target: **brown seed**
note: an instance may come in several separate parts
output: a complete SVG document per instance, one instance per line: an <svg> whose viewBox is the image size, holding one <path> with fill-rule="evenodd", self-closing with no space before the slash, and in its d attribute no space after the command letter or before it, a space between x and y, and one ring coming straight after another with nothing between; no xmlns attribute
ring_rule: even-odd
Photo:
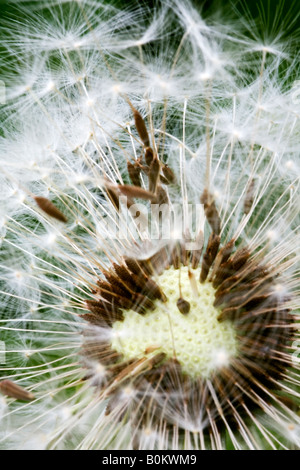
<svg viewBox="0 0 300 470"><path fill-rule="evenodd" d="M94 315L104 321L110 326L114 321L123 321L123 314L121 310L116 306L115 307L110 303L102 301L95 301L87 300L86 303L87 309ZM92 319L87 318L88 322Z"/></svg>
<svg viewBox="0 0 300 470"><path fill-rule="evenodd" d="M234 255L232 259L232 266L234 271L237 271L243 267L248 260L250 256L250 252L248 248L246 247L245 247L238 250L237 251Z"/></svg>
<svg viewBox="0 0 300 470"><path fill-rule="evenodd" d="M139 112L134 108L133 107L133 112L135 123L135 125L141 140L145 146L145 147L149 147L150 145L149 137L145 122L143 118Z"/></svg>
<svg viewBox="0 0 300 470"><path fill-rule="evenodd" d="M177 304L176 304L179 311L184 315L189 313L190 309L190 303L181 297L177 300Z"/></svg>
<svg viewBox="0 0 300 470"><path fill-rule="evenodd" d="M156 190L159 179L160 165L160 163L157 157L158 156L155 156L150 166L149 175L149 191L153 193L156 193Z"/></svg>
<svg viewBox="0 0 300 470"><path fill-rule="evenodd" d="M132 292L130 292L122 287L121 287L115 283L112 285L103 281L101 282L103 286L98 285L101 287L99 294L107 300L111 301L112 299L116 299L117 304L120 300L122 307L125 303L127 306L128 302L128 301L132 301Z"/></svg>
<svg viewBox="0 0 300 470"><path fill-rule="evenodd" d="M108 282L111 284L113 290L115 285L116 289L123 292L122 296L123 295L127 296L131 294L131 292L127 285L113 273L111 273L107 271L103 271L103 273L105 276Z"/></svg>
<svg viewBox="0 0 300 470"><path fill-rule="evenodd" d="M138 261L137 261L134 259L130 258L126 258L125 261L126 264L130 271L135 274L138 275L142 274L142 268Z"/></svg>
<svg viewBox="0 0 300 470"><path fill-rule="evenodd" d="M154 153L152 148L151 147L147 147L145 151L145 160L147 165L150 166L152 162L154 157Z"/></svg>
<svg viewBox="0 0 300 470"><path fill-rule="evenodd" d="M233 256L225 262L221 264L218 268L213 282L213 286L216 287L222 286L225 280L229 278L233 275L236 275L238 270L240 270L247 262L250 256L250 253L247 247L241 248L237 250Z"/></svg>
<svg viewBox="0 0 300 470"><path fill-rule="evenodd" d="M0 392L5 395L19 400L27 401L31 401L35 399L34 395L10 380L6 379L7 380L2 380L0 383Z"/></svg>
<svg viewBox="0 0 300 470"><path fill-rule="evenodd" d="M221 228L221 221L217 210L214 202L213 201L210 205L204 206L205 214L208 222L212 230L216 235L220 234Z"/></svg>
<svg viewBox="0 0 300 470"><path fill-rule="evenodd" d="M212 274L213 283L213 287L217 287L218 286L220 282L218 278L221 267L220 269L221 264L222 266L227 261L231 254L235 244L235 240L231 239L227 244L220 249L216 257Z"/></svg>
<svg viewBox="0 0 300 470"><path fill-rule="evenodd" d="M113 267L118 277L124 282L126 286L128 286L130 291L135 292L136 290L136 284L133 280L133 277L129 270L126 266L117 264L118 263L113 263Z"/></svg>
<svg viewBox="0 0 300 470"><path fill-rule="evenodd" d="M66 223L67 222L67 218L65 216L49 199L42 197L35 196L34 198L40 209L50 216L57 219L58 220Z"/></svg>
<svg viewBox="0 0 300 470"><path fill-rule="evenodd" d="M166 164L164 164L162 168L162 171L164 176L168 182L170 184L174 184L176 182L176 178L174 173L172 169Z"/></svg>
<svg viewBox="0 0 300 470"><path fill-rule="evenodd" d="M141 169L137 162L136 161L133 165L129 160L127 163L127 166L130 179L133 185L139 187L141 186L141 181L140 177Z"/></svg>
<svg viewBox="0 0 300 470"><path fill-rule="evenodd" d="M145 200L149 200L152 202L156 202L156 197L153 193L146 190L140 187L128 185L119 185L118 187L121 193L128 197L133 198L139 198Z"/></svg>
<svg viewBox="0 0 300 470"><path fill-rule="evenodd" d="M204 205L204 209L205 215L210 226L212 230L215 234L219 235L221 230L221 221L212 195L208 193L207 189L205 189L201 197L200 198L200 202Z"/></svg>
<svg viewBox="0 0 300 470"><path fill-rule="evenodd" d="M220 242L220 236L218 236L213 232L210 236L208 242L206 250L203 257L201 270L200 277L200 282L202 283L206 280L209 270L211 266L214 261L217 254Z"/></svg>
<svg viewBox="0 0 300 470"><path fill-rule="evenodd" d="M78 316L82 318L82 319L93 325L104 327L108 325L110 326L108 322L106 320L99 316L91 313L86 313L88 314L83 314Z"/></svg>
<svg viewBox="0 0 300 470"><path fill-rule="evenodd" d="M174 248L171 254L171 262L176 270L179 269L181 261L181 251L180 246L178 243Z"/></svg>

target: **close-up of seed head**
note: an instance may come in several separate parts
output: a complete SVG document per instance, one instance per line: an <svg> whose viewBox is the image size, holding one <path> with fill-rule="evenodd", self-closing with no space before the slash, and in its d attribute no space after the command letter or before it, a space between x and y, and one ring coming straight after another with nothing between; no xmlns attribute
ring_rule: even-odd
<svg viewBox="0 0 300 470"><path fill-rule="evenodd" d="M244 3L228 2L226 10L217 2L166 1L149 4L130 2L125 6L116 2L89 0L19 1L8 7L2 18L0 60L1 68L0 201L0 449L155 450L292 450L300 448L299 228L300 104L300 79L297 47L299 15L279 0L270 13L260 2L255 15Z"/></svg>

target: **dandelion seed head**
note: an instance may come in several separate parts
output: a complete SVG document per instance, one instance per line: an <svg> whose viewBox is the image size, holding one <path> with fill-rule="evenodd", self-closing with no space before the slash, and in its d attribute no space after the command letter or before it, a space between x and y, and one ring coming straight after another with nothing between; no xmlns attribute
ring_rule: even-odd
<svg viewBox="0 0 300 470"><path fill-rule="evenodd" d="M1 300L0 339L6 346L6 364L1 365L0 389L1 448L160 449L289 448L299 444L299 363L298 359L299 257L299 111L297 107L297 64L290 41L285 41L282 34L260 36L255 22L248 17L207 19L188 1L166 3L151 10L145 7L119 9L107 3L82 0L75 2L19 2L20 20L4 22L3 58L6 95L0 141L0 237ZM152 211L154 206L165 206L157 219ZM25 403L15 396L18 389L22 397L35 396Z"/></svg>

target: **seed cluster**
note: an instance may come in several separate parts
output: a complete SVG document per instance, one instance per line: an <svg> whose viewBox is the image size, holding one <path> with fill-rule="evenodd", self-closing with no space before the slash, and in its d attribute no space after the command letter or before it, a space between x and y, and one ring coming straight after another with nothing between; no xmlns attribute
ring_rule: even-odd
<svg viewBox="0 0 300 470"><path fill-rule="evenodd" d="M172 394L172 406L179 409L186 409L190 416L202 416L201 423L208 422L210 414L222 422L222 416L234 421L236 410L249 406L262 407L267 396L267 390L276 390L276 384L288 366L283 358L293 338L293 324L283 299L274 294L274 277L263 263L259 265L252 260L250 251L246 248L235 249L233 239L218 250L213 247L216 236L209 239L196 271L199 275L196 284L200 292L208 288L213 295L210 305L205 309L202 298L197 302L190 282L190 295L186 290L189 281L185 279L181 293L190 306L189 312L182 312L176 304L176 315L183 318L175 327L175 336L185 323L192 328L194 312L200 309L208 323L210 339L214 336L216 322L225 325L223 335L212 346L212 356L208 357L210 348L205 346L203 325L194 329L190 348L185 355L186 341L179 347L169 342L169 349L160 347L166 337L156 333L154 329L143 347L143 339L147 333L145 325L137 320L138 316L148 321L148 333L156 322L159 331L168 329L169 338L172 338L171 327L161 320L162 313L170 314L169 298L173 302L171 311L174 315L175 299L166 287L172 284L172 274L183 271L187 274L193 272L192 261L195 257L180 244L171 250L166 247L148 261L125 259L123 264L115 264L109 272L104 272L105 280L98 281L99 290L94 294L99 299L87 302L90 313L83 316L89 322L102 328L110 328L111 334L104 339L93 332L86 336L84 355L90 360L97 361L105 368L100 388L115 403L124 386L128 386L143 396L143 405L136 414L136 421L147 422L147 413L151 413L151 422L157 425L172 426L172 417L164 415L163 409ZM119 329L129 336L124 344L122 334L118 334ZM157 401L154 394L149 393L149 389L157 391ZM214 394L209 389L208 383L213 384ZM218 313L210 320L211 311ZM205 412L202 404L205 396ZM222 414L218 413L221 405ZM188 332L185 339L188 343Z"/></svg>

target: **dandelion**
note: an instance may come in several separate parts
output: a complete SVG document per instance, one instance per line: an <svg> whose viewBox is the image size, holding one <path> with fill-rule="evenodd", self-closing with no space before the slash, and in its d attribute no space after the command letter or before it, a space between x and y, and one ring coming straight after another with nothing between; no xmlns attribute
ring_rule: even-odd
<svg viewBox="0 0 300 470"><path fill-rule="evenodd" d="M296 63L292 39L284 39L282 33L261 39L249 18L239 21L214 17L206 19L187 1L171 1L149 10L144 6L122 9L90 0L18 3L18 16L4 23L3 61L6 105L2 107L0 232L1 236L1 344L5 345L5 363L0 366L0 448L75 449L293 449L300 445L299 395L299 143L300 129Z"/></svg>

